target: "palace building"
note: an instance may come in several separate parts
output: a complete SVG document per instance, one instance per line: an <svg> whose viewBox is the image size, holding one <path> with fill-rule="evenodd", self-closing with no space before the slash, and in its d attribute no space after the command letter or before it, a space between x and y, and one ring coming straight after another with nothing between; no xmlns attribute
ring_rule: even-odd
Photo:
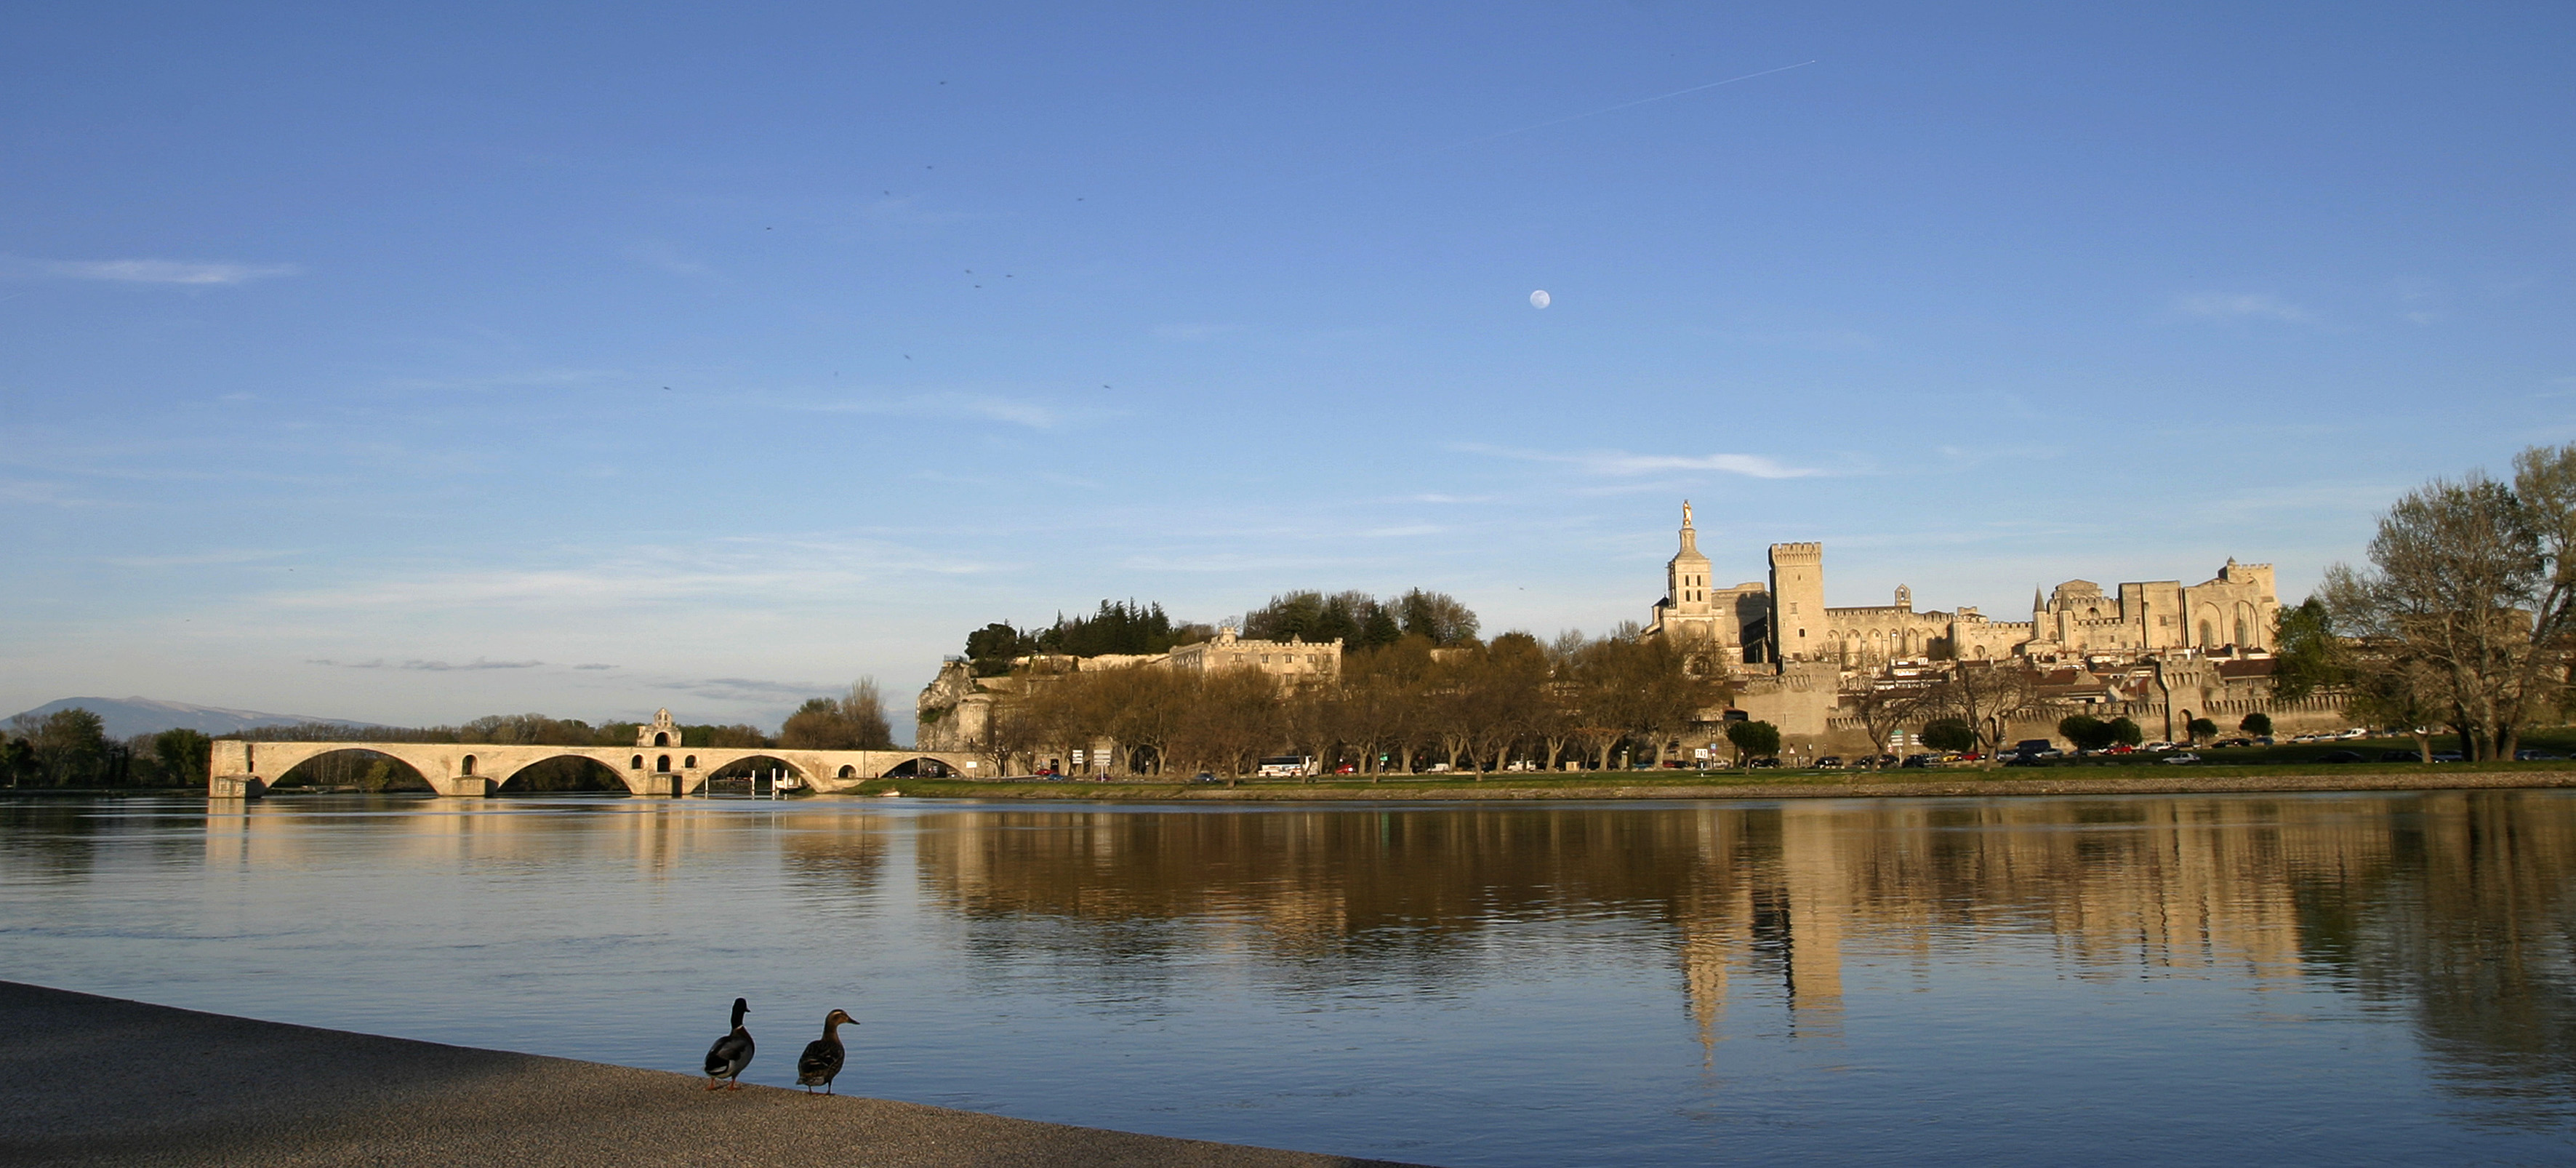
<svg viewBox="0 0 2576 1168"><path fill-rule="evenodd" d="M1916 611L1910 588L1900 585L1887 605L1837 607L1826 604L1822 543L1770 544L1767 581L1714 586L1710 560L1698 549L1691 505L1684 502L1678 550L1668 563L1666 595L1653 606L1645 632L1703 651L1710 667L1732 673L1784 674L1802 662L1861 669L1910 658L2000 659L2129 658L2178 652L2269 651L2278 607L2271 565L2229 562L2209 581L2189 586L2178 581L2124 583L2111 592L2091 581L2073 580L2034 594L2029 621L1994 621L1968 605L1952 611Z"/></svg>

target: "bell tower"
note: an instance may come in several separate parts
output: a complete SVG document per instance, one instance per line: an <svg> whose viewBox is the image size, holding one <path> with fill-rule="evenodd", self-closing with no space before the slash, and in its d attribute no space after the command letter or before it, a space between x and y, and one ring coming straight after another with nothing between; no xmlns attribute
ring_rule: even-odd
<svg viewBox="0 0 2576 1168"><path fill-rule="evenodd" d="M1686 500L1683 504L1678 551L1668 563L1667 610L1671 615L1706 618L1714 612L1710 591L1710 561L1697 549L1691 504Z"/></svg>

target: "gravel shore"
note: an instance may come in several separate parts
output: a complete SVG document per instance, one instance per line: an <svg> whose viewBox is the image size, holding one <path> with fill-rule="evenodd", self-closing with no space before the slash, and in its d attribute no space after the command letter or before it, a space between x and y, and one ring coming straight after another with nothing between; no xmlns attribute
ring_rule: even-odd
<svg viewBox="0 0 2576 1168"><path fill-rule="evenodd" d="M678 1074L317 1029L184 1010L0 981L0 1073L17 1086L0 1114L0 1162L12 1165L610 1165L953 1166L1088 1165L1349 1166L1389 1163L1065 1126L874 1099L753 1086L710 1094L696 1078Z"/></svg>

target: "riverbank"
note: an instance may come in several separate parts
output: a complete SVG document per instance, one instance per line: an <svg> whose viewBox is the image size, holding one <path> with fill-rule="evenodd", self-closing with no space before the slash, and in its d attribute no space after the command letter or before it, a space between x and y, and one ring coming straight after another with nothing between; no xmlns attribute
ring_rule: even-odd
<svg viewBox="0 0 2576 1168"><path fill-rule="evenodd" d="M1834 772L1795 772L1752 781L1737 773L1711 778L1700 772L1655 772L1549 777L1515 774L1484 779L1400 777L1384 781L1246 782L1239 785L1117 782L979 782L922 779L880 780L857 789L856 794L938 799L1187 802L1658 800L1712 800L1958 796L2035 796L2551 788L2576 786L2576 770L2511 764L2487 769L2465 765L2381 767L2275 772L2266 768L2157 768L2141 767L1983 771L1943 770L1878 772L1865 779Z"/></svg>
<svg viewBox="0 0 2576 1168"><path fill-rule="evenodd" d="M258 1165L703 1164L934 1166L997 1165L1211 1165L1318 1168L1389 1163L1057 1125L855 1096L824 1096L766 1087L709 1093L694 1076L256 1021L0 981L0 1074L13 1084L11 1106L0 1110L0 1161L13 1165ZM762 1058L793 1059L801 1034L764 1043ZM676 1063L692 1062L699 1035L673 1036ZM843 1078L866 1078L855 1063Z"/></svg>

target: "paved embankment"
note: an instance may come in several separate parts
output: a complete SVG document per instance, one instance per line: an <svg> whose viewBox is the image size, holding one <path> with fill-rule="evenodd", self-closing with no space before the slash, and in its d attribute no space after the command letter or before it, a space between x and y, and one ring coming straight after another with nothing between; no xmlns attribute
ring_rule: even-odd
<svg viewBox="0 0 2576 1168"><path fill-rule="evenodd" d="M2196 774L2178 767L2169 773L2139 768L2110 776L2085 776L2070 768L2054 768L2041 777L2006 777L2015 771L1932 773L1923 778L1864 781L1789 779L1771 782L1570 782L1539 785L1507 779L1433 784L1398 781L1381 784L1261 784L1242 786L1098 783L900 781L880 793L927 798L1162 802L1590 800L1714 800L1897 797L2358 792L2416 790L2551 788L2576 786L2576 771L2536 770L2413 769L2387 772L2350 771L2284 774Z"/></svg>
<svg viewBox="0 0 2576 1168"><path fill-rule="evenodd" d="M0 981L0 1077L10 1084L8 1105L0 1108L0 1162L23 1168L52 1164L171 1165L814 1165L849 1166L1155 1165L1336 1166L1386 1163L1039 1123L904 1103L753 1086L710 1094L691 1076L271 1023ZM771 1057L791 1058L802 1043L780 1039Z"/></svg>

